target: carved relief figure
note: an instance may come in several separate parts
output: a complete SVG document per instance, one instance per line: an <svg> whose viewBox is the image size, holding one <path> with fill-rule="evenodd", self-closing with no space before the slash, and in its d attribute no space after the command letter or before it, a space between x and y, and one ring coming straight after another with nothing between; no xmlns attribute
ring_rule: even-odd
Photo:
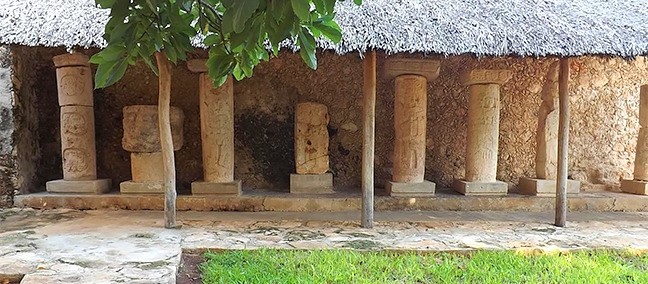
<svg viewBox="0 0 648 284"><path fill-rule="evenodd" d="M557 173L558 129L558 120L559 116L558 101L558 84L559 64L556 62L550 66L545 83L542 90L542 101L538 115L538 124L536 140L537 144L536 149L536 170L537 178L544 179L557 179Z"/></svg>
<svg viewBox="0 0 648 284"><path fill-rule="evenodd" d="M314 103L301 103L297 105L295 117L295 152L296 172L299 174L322 174L327 172L329 168L329 156L328 152L329 144L329 139L327 126L329 122L328 110L325 105Z"/></svg>

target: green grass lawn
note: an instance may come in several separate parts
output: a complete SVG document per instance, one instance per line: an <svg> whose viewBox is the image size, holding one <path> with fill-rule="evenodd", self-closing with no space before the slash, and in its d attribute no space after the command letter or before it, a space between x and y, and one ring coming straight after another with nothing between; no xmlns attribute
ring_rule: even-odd
<svg viewBox="0 0 648 284"><path fill-rule="evenodd" d="M515 252L497 251L482 251L467 255L447 253L428 253L424 254L408 253L362 252L347 250L322 250L300 251L278 250L256 250L254 251L230 251L219 253L206 253L205 262L202 267L203 283L589 283L648 283L648 255L633 255L628 253L605 251L593 251L546 255L523 255Z"/></svg>

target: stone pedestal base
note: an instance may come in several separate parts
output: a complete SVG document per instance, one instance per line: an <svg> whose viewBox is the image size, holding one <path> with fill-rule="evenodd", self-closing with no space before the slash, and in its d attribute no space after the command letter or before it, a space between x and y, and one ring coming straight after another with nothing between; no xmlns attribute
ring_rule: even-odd
<svg viewBox="0 0 648 284"><path fill-rule="evenodd" d="M498 181L490 182L481 182L477 181L473 182L462 180L455 180L453 187L458 192L464 195L507 195L508 191L508 186L506 183Z"/></svg>
<svg viewBox="0 0 648 284"><path fill-rule="evenodd" d="M240 180L235 180L235 181L223 183L219 183L199 181L193 182L191 185L191 191L193 195L213 195L236 196L240 196L242 193Z"/></svg>
<svg viewBox="0 0 648 284"><path fill-rule="evenodd" d="M529 195L542 196L556 196L556 180L534 179L523 177L519 181L518 189L521 194ZM578 194L580 191L580 182L573 180L567 180L567 194Z"/></svg>
<svg viewBox="0 0 648 284"><path fill-rule="evenodd" d="M420 183L403 183L388 181L385 186L385 189L388 195L393 196L405 196L409 197L426 196L433 196L435 193L435 183L425 180Z"/></svg>
<svg viewBox="0 0 648 284"><path fill-rule="evenodd" d="M165 190L162 182L142 182L127 181L120 183L120 192L123 194L165 194Z"/></svg>
<svg viewBox="0 0 648 284"><path fill-rule="evenodd" d="M96 179L98 180L76 181L57 180L46 182L46 191L54 193L79 193L98 194L107 193L111 191L111 179Z"/></svg>
<svg viewBox="0 0 648 284"><path fill-rule="evenodd" d="M320 194L333 193L333 177L331 173L327 173L323 174L290 174L290 193L307 194Z"/></svg>
<svg viewBox="0 0 648 284"><path fill-rule="evenodd" d="M620 187L623 192L641 195L648 195L648 182L646 181L632 180L622 180L621 183L621 187Z"/></svg>

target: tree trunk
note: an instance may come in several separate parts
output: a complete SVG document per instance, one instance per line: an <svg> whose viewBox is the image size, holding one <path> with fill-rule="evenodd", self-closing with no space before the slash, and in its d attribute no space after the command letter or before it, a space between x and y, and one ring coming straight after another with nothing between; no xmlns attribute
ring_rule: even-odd
<svg viewBox="0 0 648 284"><path fill-rule="evenodd" d="M361 224L363 228L372 228L374 220L374 168L375 134L375 115L376 93L376 55L375 51L366 52L363 67L363 141L362 164L362 203Z"/></svg>
<svg viewBox="0 0 648 284"><path fill-rule="evenodd" d="M569 58L560 58L559 85L559 113L558 154L558 167L556 193L555 218L555 225L559 227L566 227L567 209L568 205L567 200L568 158L569 124L570 117L569 100L568 86L570 70L569 62Z"/></svg>
<svg viewBox="0 0 648 284"><path fill-rule="evenodd" d="M174 155L170 121L170 107L171 79L170 64L165 54L156 51L155 55L159 71L159 90L158 113L158 119L160 138L160 143L164 166L164 172L165 202L164 206L165 214L165 228L176 228L176 195L177 197L175 182L176 184Z"/></svg>

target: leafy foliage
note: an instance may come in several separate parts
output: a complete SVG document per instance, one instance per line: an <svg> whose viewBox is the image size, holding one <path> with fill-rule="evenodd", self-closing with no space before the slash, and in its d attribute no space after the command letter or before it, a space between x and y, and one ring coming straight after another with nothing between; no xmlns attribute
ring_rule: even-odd
<svg viewBox="0 0 648 284"><path fill-rule="evenodd" d="M186 54L193 50L192 39L197 38L209 49L209 58L207 64L210 76L217 86L222 84L228 75L232 75L238 80L252 76L254 67L264 60L277 55L281 43L285 40L293 40L300 48L299 53L306 64L312 69L317 69L317 60L315 55L317 38L326 38L336 43L342 39L340 28L334 20L336 3L343 0L95 0L96 4L101 8L110 9L110 18L106 26L104 37L108 44L106 48L92 57L91 62L99 65L95 79L97 88L102 88L113 84L122 78L128 66L134 64L141 58L157 75L157 68L153 60L154 52L162 52L173 64L186 59ZM361 4L361 0L353 0L357 5Z"/></svg>

